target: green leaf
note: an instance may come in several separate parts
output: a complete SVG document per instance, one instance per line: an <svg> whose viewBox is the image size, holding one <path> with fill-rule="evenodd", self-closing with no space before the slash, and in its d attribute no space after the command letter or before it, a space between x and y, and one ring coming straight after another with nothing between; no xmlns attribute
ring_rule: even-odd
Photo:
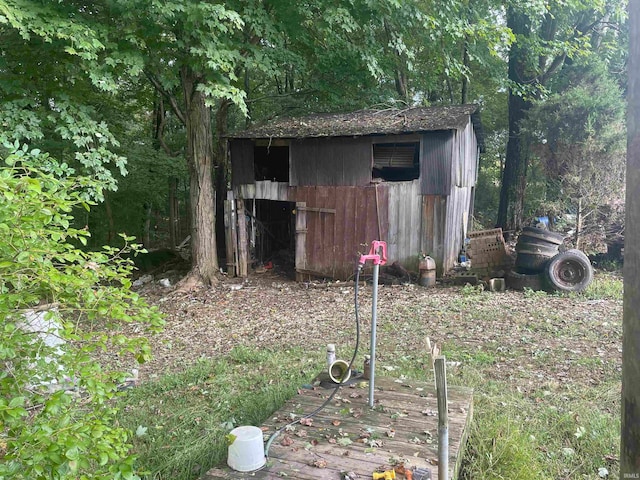
<svg viewBox="0 0 640 480"><path fill-rule="evenodd" d="M65 453L65 457L70 460L73 461L77 460L79 458L80 454L79 448L76 446L72 446L71 448L67 449Z"/></svg>

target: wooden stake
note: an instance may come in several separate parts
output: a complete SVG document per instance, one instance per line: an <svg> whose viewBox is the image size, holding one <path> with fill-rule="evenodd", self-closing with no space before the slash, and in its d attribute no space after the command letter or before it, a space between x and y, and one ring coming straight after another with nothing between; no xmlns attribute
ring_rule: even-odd
<svg viewBox="0 0 640 480"><path fill-rule="evenodd" d="M449 446L448 429L448 409L447 392L446 369L446 360L444 356L440 356L435 359L436 392L438 408L438 480L448 480L448 474Z"/></svg>

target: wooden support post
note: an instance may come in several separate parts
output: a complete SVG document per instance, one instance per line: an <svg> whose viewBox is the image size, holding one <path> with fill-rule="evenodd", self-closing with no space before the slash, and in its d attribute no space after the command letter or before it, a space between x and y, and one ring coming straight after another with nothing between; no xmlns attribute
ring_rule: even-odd
<svg viewBox="0 0 640 480"><path fill-rule="evenodd" d="M438 356L435 360L436 391L438 410L438 480L448 480L449 443L448 432L448 409L447 392L446 369L446 360L444 356Z"/></svg>
<svg viewBox="0 0 640 480"><path fill-rule="evenodd" d="M232 200L224 200L224 216L225 232L226 254L226 271L228 276L235 276L234 245L232 231L232 224L233 220L232 209Z"/></svg>
<svg viewBox="0 0 640 480"><path fill-rule="evenodd" d="M625 245L623 275L624 273L622 379L620 473L620 479L640 478L640 249L638 245L640 238L640 168L640 2L631 0L628 4L629 15L630 39L628 77L627 145Z"/></svg>
<svg viewBox="0 0 640 480"><path fill-rule="evenodd" d="M248 277L248 248L247 250L248 243L245 208L243 199L239 198L236 202L237 209L238 231L238 275L241 277Z"/></svg>
<svg viewBox="0 0 640 480"><path fill-rule="evenodd" d="M301 273L306 269L306 244L307 224L306 217L307 211L306 206L306 202L296 202L296 234L295 257L296 280L301 282L305 274Z"/></svg>

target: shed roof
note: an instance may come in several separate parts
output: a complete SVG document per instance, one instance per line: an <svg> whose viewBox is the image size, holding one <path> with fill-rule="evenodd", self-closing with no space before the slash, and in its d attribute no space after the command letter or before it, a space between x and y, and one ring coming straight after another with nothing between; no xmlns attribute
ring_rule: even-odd
<svg viewBox="0 0 640 480"><path fill-rule="evenodd" d="M229 135L230 138L299 138L322 137L357 136L388 134L403 134L428 131L457 129L466 127L469 115L477 111L477 105L456 105L454 106L420 107L401 109L369 110L362 110L350 113L318 114L294 118L276 118L262 125L257 125L245 130Z"/></svg>

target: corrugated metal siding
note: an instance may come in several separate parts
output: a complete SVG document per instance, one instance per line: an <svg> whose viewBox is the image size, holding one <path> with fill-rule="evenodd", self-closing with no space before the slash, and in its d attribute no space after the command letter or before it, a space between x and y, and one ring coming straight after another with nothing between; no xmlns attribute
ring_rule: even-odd
<svg viewBox="0 0 640 480"><path fill-rule="evenodd" d="M448 196L440 195L426 195L422 197L422 217L421 252L430 256L435 260L437 267L437 273L441 276L445 257L445 232L447 205Z"/></svg>
<svg viewBox="0 0 640 480"><path fill-rule="evenodd" d="M477 141L471 121L469 121L463 130L457 130L454 135L455 141L453 164L453 184L459 187L470 187L475 186L477 178L477 168L478 148Z"/></svg>
<svg viewBox="0 0 640 480"><path fill-rule="evenodd" d="M445 272L454 267L457 255L463 244L463 231L464 213L469 211L472 191L472 187L460 187L454 186L447 202L444 238L446 239L444 243L443 268Z"/></svg>
<svg viewBox="0 0 640 480"><path fill-rule="evenodd" d="M415 180L410 182L403 182L385 183L384 187L388 189L389 207L388 258L390 263L398 261L408 268L417 270L418 256L421 252L421 220L422 198L420 194L420 180Z"/></svg>
<svg viewBox="0 0 640 480"><path fill-rule="evenodd" d="M254 164L254 149L253 142L249 140L234 140L230 142L230 147L232 174L232 184L234 187L239 185L253 183L255 179Z"/></svg>
<svg viewBox="0 0 640 480"><path fill-rule="evenodd" d="M371 138L366 137L357 138L315 138L292 141L290 155L291 161L290 180L291 186L311 186L315 185L330 186L367 185L371 182L372 156Z"/></svg>
<svg viewBox="0 0 640 480"><path fill-rule="evenodd" d="M386 188L379 186L355 187L340 186L338 187L291 187L289 197L291 201L305 202L308 209L335 209L335 213L306 210L307 233L306 238L306 269L315 272L338 279L347 279L353 275L358 253L368 253L371 240L387 240L388 232L388 194Z"/></svg>
<svg viewBox="0 0 640 480"><path fill-rule="evenodd" d="M421 193L424 195L448 195L451 189L452 158L454 143L454 136L452 131L437 131L425 133L422 139L421 166Z"/></svg>

